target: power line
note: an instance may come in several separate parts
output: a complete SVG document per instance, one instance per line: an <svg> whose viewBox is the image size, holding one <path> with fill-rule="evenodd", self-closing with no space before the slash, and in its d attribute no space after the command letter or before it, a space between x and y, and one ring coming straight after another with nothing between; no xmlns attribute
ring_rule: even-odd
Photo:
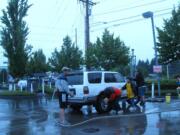
<svg viewBox="0 0 180 135"><path fill-rule="evenodd" d="M56 18L56 21L53 24L51 23L51 25L50 25L52 28L55 28L55 26L58 23L59 19L61 16L62 15L62 12L65 12L62 9L64 9L63 7L66 7L66 4L69 4L67 3L67 0L66 0L66 3L65 2L64 0L59 4L59 6L58 6L58 3L57 3L57 10L56 13L54 13L55 15L54 15L55 17L53 17L53 19ZM56 1L57 2L57 1ZM62 7L62 8L61 8Z"/></svg>
<svg viewBox="0 0 180 135"><path fill-rule="evenodd" d="M124 18L114 20L106 22L104 20L103 24L107 24L115 22L120 21L126 20L139 17L141 15L134 15L136 16L132 16ZM92 27L95 27L99 25L102 25L102 23L98 22L94 23L91 25L96 24L96 25Z"/></svg>
<svg viewBox="0 0 180 135"><path fill-rule="evenodd" d="M105 22L96 22L91 24L92 27L96 27L103 24L107 24L120 21L131 19L136 18L142 16L140 15L133 15L135 16L131 16L123 18L112 20L107 22L103 21ZM30 25L32 29L32 27L33 27L37 29L49 29L53 30L51 29L56 30L61 29L62 32L62 30L66 31L71 29L69 29L65 29L61 27L49 26L35 25ZM74 26L76 21L79 20L77 18L78 14L77 13L75 17L71 28L73 30L74 30ZM167 9L162 9L154 11L156 13L169 10L172 10L172 8L165 8ZM1 24L0 26L1 28ZM44 34L43 32L42 34Z"/></svg>
<svg viewBox="0 0 180 135"><path fill-rule="evenodd" d="M124 8L117 10L108 11L103 13L96 14L93 16L99 16L113 13L123 11L134 9L140 7L142 7L152 5L159 3L165 2L161 0L159 0L157 1L148 3L135 6Z"/></svg>
<svg viewBox="0 0 180 135"><path fill-rule="evenodd" d="M59 13L59 17L58 15L56 23L54 23L54 27L59 21L60 23L60 18L61 20L64 13L66 9L67 11L67 7L69 4L69 2L67 2L62 11L60 15ZM53 42L53 44L54 44L54 43Z"/></svg>
<svg viewBox="0 0 180 135"><path fill-rule="evenodd" d="M60 0L56 0L55 7L52 8L57 10L56 11L55 13L57 14L55 15L56 17L59 11L60 8L61 10L61 6L65 4L63 3L66 1L63 0L61 3ZM51 15L50 18L53 19L54 17L53 15L53 18L52 17ZM48 24L51 25L52 25L52 23Z"/></svg>
<svg viewBox="0 0 180 135"><path fill-rule="evenodd" d="M136 19L134 20L125 22L111 25L99 28L93 30L90 32L93 32L107 28L116 27L118 27L122 25L126 25L129 24L141 21L145 20L143 19ZM171 12L166 12L168 13L164 13L156 15L153 17L157 17L169 14L171 14Z"/></svg>
<svg viewBox="0 0 180 135"><path fill-rule="evenodd" d="M65 10L68 10L69 7L67 6L72 4L69 4L69 2L67 2L62 11L62 12L58 17L56 24L59 22L60 22L60 21L64 15ZM67 9L67 7L68 7L68 8Z"/></svg>
<svg viewBox="0 0 180 135"><path fill-rule="evenodd" d="M138 14L138 15L131 16L123 18L117 19L111 21L105 22L105 21L102 23L98 22L100 23L96 22L95 24L97 24L92 26L93 27L98 27L99 25L112 23L120 21L128 20L131 19L140 17L142 16ZM154 11L154 13L163 12L163 11L172 10L172 8L165 8L167 9L162 9Z"/></svg>

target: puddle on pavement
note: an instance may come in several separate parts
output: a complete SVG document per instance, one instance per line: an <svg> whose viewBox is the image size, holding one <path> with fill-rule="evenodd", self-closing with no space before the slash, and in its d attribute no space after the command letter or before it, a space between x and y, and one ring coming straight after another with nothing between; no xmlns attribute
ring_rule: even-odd
<svg viewBox="0 0 180 135"><path fill-rule="evenodd" d="M95 133L101 131L97 128L85 128L87 129L82 129L83 132L88 133Z"/></svg>
<svg viewBox="0 0 180 135"><path fill-rule="evenodd" d="M124 111L117 115L113 113L101 115L97 114L94 109L90 114L85 113L86 111L84 107L82 112L76 112L70 111L66 114L68 122L69 122L73 125L70 127L63 128L55 124L59 119L59 108L58 101L54 100L53 101L44 99L28 100L8 100L0 99L0 131L5 131L0 134L4 135L8 134L9 135L19 134L28 135L36 134L37 135L43 134L44 135L62 135L71 135L78 134L80 135L93 133L99 135L131 134L131 133L142 134L164 135L168 135L172 133L178 135L180 132L179 128L180 122L180 102L173 102L172 105L164 103L147 103L145 109L139 106L135 109L130 108ZM75 124L77 126L72 126ZM162 113L159 112L162 111Z"/></svg>

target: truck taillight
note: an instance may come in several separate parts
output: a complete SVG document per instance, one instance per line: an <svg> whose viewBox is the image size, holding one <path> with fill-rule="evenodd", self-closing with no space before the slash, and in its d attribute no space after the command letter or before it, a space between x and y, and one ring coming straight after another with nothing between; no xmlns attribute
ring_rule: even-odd
<svg viewBox="0 0 180 135"><path fill-rule="evenodd" d="M89 90L88 86L84 86L83 89L83 93L85 94L89 94Z"/></svg>

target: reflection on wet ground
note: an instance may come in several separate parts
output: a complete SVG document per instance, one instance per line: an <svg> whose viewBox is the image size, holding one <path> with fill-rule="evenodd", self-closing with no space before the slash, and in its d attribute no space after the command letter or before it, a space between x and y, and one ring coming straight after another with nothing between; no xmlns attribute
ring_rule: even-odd
<svg viewBox="0 0 180 135"><path fill-rule="evenodd" d="M83 108L81 112L75 112L71 111L71 110L67 112L67 120L73 125L70 127L61 127L56 123L59 119L59 111L57 99L52 101L45 98L40 99L14 100L0 99L0 135L77 135L86 135L90 134L103 135L128 135L126 134L135 135L180 135L180 101L176 100L172 101L170 104L162 103L147 103L145 108L138 106L135 108L129 108L123 111L117 115L112 112L108 114L103 115L97 114L94 108L91 114L87 114L86 107Z"/></svg>

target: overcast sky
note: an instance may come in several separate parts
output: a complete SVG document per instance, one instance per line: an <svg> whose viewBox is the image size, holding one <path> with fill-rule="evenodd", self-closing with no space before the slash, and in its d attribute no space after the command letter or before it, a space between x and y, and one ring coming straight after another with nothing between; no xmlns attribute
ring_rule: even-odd
<svg viewBox="0 0 180 135"><path fill-rule="evenodd" d="M101 37L103 31L106 27L110 32L115 34L115 37L119 36L121 40L125 42L126 45L135 50L135 54L137 57L137 59L149 60L153 58L154 56L152 32L151 22L150 19L145 19L142 17L142 13L148 11L153 11L154 15L155 27L163 27L163 18L168 19L171 15L172 8L177 6L179 2L180 4L180 0L92 0L97 3L92 8L90 20L90 38L91 42L95 42L97 37ZM28 44L31 44L33 47L33 51L41 48L48 58L50 57L55 48L60 49L62 42L63 38L67 35L69 35L74 43L75 41L75 29L77 29L77 33L78 37L77 41L80 49L84 50L84 18L85 12L83 4L77 0L29 0L29 4L33 4L28 12L28 16L25 18L30 30L30 33L28 37ZM0 10L5 9L7 5L7 0L0 0ZM0 16L2 16L2 12L0 12ZM2 56L0 55L1 58L0 61L2 61ZM0 52L1 54L2 48Z"/></svg>

